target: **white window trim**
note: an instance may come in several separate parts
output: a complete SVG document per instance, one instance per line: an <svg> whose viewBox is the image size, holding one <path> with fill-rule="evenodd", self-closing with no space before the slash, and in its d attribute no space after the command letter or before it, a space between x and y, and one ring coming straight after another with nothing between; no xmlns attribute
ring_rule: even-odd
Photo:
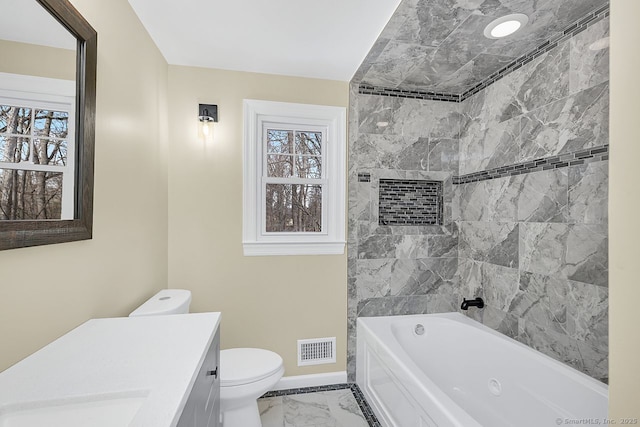
<svg viewBox="0 0 640 427"><path fill-rule="evenodd" d="M70 220L74 218L75 200L75 103L76 85L75 81L57 79L35 76L6 73L0 73L0 102L9 104L23 101L28 103L30 107L68 111L69 115L67 141L67 166L36 165L31 163L23 162L18 163L0 162L0 167L7 169L32 170L51 172L61 172L63 176L63 181L61 215L61 220Z"/></svg>
<svg viewBox="0 0 640 427"><path fill-rule="evenodd" d="M345 206L346 132L346 109L341 107L288 103L245 99L243 103L244 107L243 193L243 246L244 256L343 254L345 245ZM323 215L323 231L319 233L266 233L262 230L263 203L261 190L264 150L262 136L264 123L297 123L318 126L326 128L325 154L327 197L324 202L326 207L326 219Z"/></svg>

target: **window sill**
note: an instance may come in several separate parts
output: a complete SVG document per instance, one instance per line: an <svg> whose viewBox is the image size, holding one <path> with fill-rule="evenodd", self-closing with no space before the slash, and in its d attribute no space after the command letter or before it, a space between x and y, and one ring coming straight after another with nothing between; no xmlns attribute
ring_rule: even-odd
<svg viewBox="0 0 640 427"><path fill-rule="evenodd" d="M323 242L311 243L289 242L243 242L243 246L244 256L266 256L283 255L287 256L304 255L337 255L344 254L345 244L344 240L339 242Z"/></svg>

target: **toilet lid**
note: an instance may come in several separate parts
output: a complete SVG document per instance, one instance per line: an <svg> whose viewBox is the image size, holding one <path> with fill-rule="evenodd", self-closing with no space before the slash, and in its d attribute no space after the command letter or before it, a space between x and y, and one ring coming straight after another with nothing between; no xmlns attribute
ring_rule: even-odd
<svg viewBox="0 0 640 427"><path fill-rule="evenodd" d="M258 381L275 373L283 367L283 359L277 354L268 350L252 348L235 348L220 351L220 374L221 386L233 386L246 384Z"/></svg>

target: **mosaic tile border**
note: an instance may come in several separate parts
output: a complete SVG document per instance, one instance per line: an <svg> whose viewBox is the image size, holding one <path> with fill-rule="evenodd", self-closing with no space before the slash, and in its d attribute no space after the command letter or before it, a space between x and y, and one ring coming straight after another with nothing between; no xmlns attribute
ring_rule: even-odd
<svg viewBox="0 0 640 427"><path fill-rule="evenodd" d="M453 94L438 92L411 90L394 89L374 86L363 84L359 85L359 94L365 94L394 97L454 102L462 102L477 93L514 71L515 71L545 53L553 49L563 42L575 36L604 18L610 16L610 8L609 3L589 13L577 20L555 35L531 51L517 58L499 70L490 75L471 88L460 94Z"/></svg>
<svg viewBox="0 0 640 427"><path fill-rule="evenodd" d="M549 157L536 159L531 161L495 168L473 173L452 177L453 184L456 185L524 174L551 169L557 169L572 166L580 165L609 159L609 145L601 146Z"/></svg>
<svg viewBox="0 0 640 427"><path fill-rule="evenodd" d="M329 385L307 387L278 390L270 391L261 396L261 398L265 398L274 397L284 396L296 394L305 394L319 392L339 390L350 388L352 384L350 383L342 383Z"/></svg>
<svg viewBox="0 0 640 427"><path fill-rule="evenodd" d="M457 103L462 102L461 95L443 93L426 91L408 90L397 89L380 87L363 84L360 84L358 90L359 94L377 95L381 96L416 99L431 100L453 102Z"/></svg>
<svg viewBox="0 0 640 427"><path fill-rule="evenodd" d="M369 173L358 173L358 182L370 182L371 180L371 174Z"/></svg>
<svg viewBox="0 0 640 427"><path fill-rule="evenodd" d="M304 394L337 390L350 389L361 411L370 427L382 427L380 423L367 402L357 384L353 383L342 383L342 384L297 388L272 391L265 393L261 398L275 397L299 394Z"/></svg>
<svg viewBox="0 0 640 427"><path fill-rule="evenodd" d="M365 398L358 385L353 383L350 388L364 416L370 427L382 427L376 416L368 403Z"/></svg>

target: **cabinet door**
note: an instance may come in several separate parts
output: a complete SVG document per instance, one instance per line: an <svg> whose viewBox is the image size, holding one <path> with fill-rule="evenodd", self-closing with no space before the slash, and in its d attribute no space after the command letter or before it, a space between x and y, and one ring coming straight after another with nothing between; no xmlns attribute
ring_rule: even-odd
<svg viewBox="0 0 640 427"><path fill-rule="evenodd" d="M220 385L219 374L219 330L215 336L208 350L203 363L198 372L197 377L178 423L176 427L219 427L219 404L219 389ZM217 410L217 414L213 413Z"/></svg>
<svg viewBox="0 0 640 427"><path fill-rule="evenodd" d="M220 416L220 399L215 399L213 405L208 425L208 427L221 427Z"/></svg>
<svg viewBox="0 0 640 427"><path fill-rule="evenodd" d="M205 408L205 412L207 415L207 423L201 425L204 427L220 427L220 373L219 354L220 350L219 339L219 333L217 333L211 345L212 349L211 355L215 355L215 357L204 361L206 366L208 362L208 375L212 381L208 384L209 392Z"/></svg>

